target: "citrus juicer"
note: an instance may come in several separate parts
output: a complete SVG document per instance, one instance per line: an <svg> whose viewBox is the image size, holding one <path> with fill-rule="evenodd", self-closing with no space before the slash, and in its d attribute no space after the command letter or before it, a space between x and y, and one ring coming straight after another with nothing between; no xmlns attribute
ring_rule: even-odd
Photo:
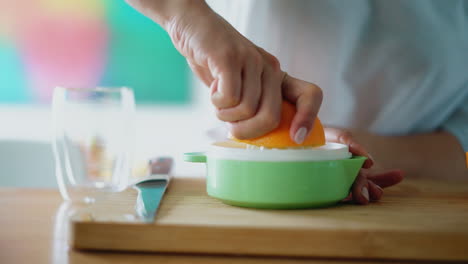
<svg viewBox="0 0 468 264"><path fill-rule="evenodd" d="M252 148L248 144L231 141L213 143L206 152L184 153L184 159L188 162L206 163L207 194L227 204L244 207L272 209L293 209L323 207L333 205L347 197L354 181L366 158L359 156L353 156L346 145L328 142L324 145L319 147L313 147L286 149Z"/></svg>

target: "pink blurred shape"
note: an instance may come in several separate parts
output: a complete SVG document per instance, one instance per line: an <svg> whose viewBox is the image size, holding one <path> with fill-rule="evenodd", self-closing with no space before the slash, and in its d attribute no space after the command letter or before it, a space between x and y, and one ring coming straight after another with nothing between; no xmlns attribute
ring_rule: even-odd
<svg viewBox="0 0 468 264"><path fill-rule="evenodd" d="M97 85L102 74L105 63L106 50L108 35L108 30L105 23L104 18L88 19L83 19L49 16L36 16L34 20L30 18L29 23L22 23L19 33L19 45L23 58L27 81L36 97L43 102L50 101L54 86L80 87L93 87Z"/></svg>

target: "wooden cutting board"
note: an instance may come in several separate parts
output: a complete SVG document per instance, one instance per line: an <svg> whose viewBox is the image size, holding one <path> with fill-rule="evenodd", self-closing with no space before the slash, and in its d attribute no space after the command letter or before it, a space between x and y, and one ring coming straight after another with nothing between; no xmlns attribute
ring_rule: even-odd
<svg viewBox="0 0 468 264"><path fill-rule="evenodd" d="M451 183L407 180L397 186L386 190L383 201L364 206L345 204L323 209L297 210L258 210L235 207L223 204L205 194L205 179L183 178L175 178L162 202L155 223L145 224L135 217L134 207L136 196L136 190L130 189L118 194L112 194L106 199L78 212L71 221L72 247L79 249L194 253L263 255L380 259L459 260L468 260L468 182Z"/></svg>

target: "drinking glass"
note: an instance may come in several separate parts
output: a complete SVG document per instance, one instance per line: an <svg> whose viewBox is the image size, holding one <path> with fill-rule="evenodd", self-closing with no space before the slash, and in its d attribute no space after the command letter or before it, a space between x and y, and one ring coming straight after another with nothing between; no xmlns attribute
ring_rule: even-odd
<svg viewBox="0 0 468 264"><path fill-rule="evenodd" d="M133 122L135 107L133 92L130 88L124 87L113 88L107 87L101 87L86 89L56 87L53 96L52 109L54 129L53 147L56 164L56 175L60 193L65 200L77 201L91 203L104 193L123 190L127 186L131 171L131 155L133 144Z"/></svg>

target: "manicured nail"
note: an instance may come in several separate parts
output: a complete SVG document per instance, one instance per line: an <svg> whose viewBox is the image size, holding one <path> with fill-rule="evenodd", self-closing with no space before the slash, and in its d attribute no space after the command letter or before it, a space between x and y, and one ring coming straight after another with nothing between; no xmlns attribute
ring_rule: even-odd
<svg viewBox="0 0 468 264"><path fill-rule="evenodd" d="M376 184L375 185L376 187L383 192L383 188Z"/></svg>
<svg viewBox="0 0 468 264"><path fill-rule="evenodd" d="M304 141L307 134L307 129L304 127L300 127L302 128L298 129L295 135L294 139L295 143L300 144L302 144Z"/></svg>
<svg viewBox="0 0 468 264"><path fill-rule="evenodd" d="M363 187L361 193L366 199L368 202L369 200L369 192L367 188L368 187Z"/></svg>

